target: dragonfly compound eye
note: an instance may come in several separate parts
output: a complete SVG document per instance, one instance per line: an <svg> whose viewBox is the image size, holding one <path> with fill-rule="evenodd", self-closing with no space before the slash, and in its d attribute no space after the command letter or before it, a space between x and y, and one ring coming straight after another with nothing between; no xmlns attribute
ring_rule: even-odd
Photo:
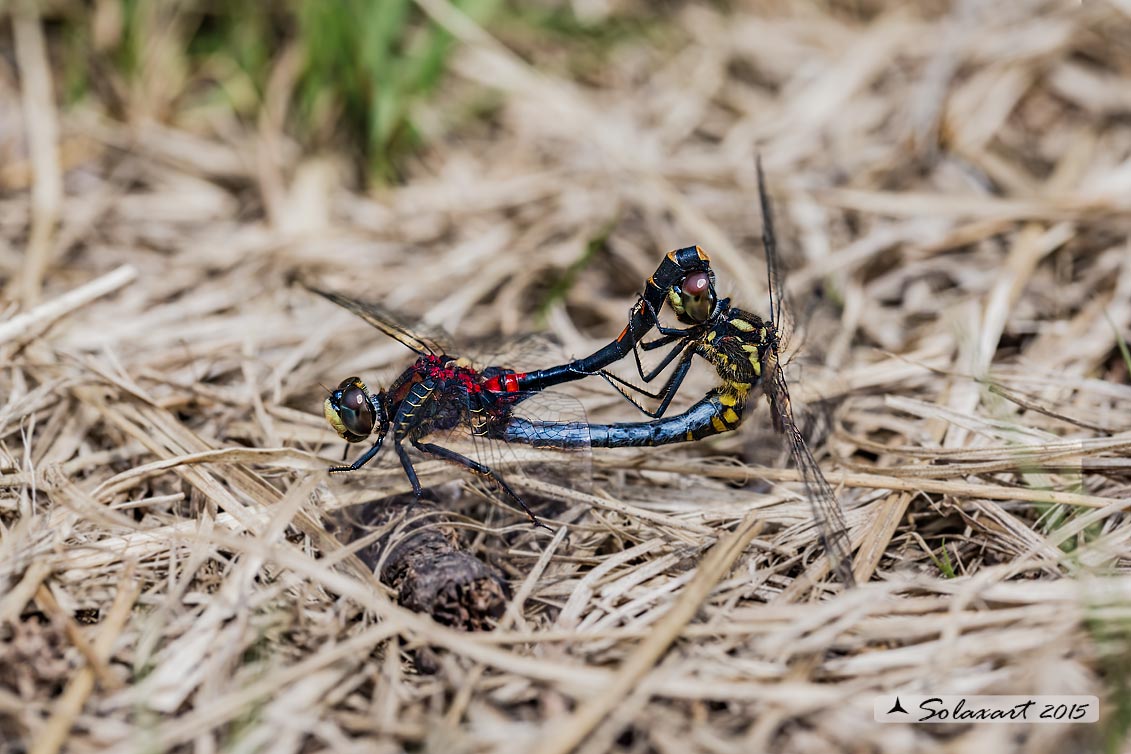
<svg viewBox="0 0 1131 754"><path fill-rule="evenodd" d="M324 414L327 420L341 437L350 442L358 442L368 437L373 430L375 422L375 412L370 400L370 395L364 384L357 378L348 378L324 402Z"/></svg>
<svg viewBox="0 0 1131 754"><path fill-rule="evenodd" d="M680 295L682 307L686 316L695 322L703 323L709 318L715 307L716 298L709 272L699 271L689 274L684 278L680 287Z"/></svg>

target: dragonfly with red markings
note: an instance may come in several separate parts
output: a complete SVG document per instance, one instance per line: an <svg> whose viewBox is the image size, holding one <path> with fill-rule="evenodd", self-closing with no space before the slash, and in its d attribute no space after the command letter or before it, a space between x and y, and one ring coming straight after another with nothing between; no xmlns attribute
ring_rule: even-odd
<svg viewBox="0 0 1131 754"><path fill-rule="evenodd" d="M644 291L629 313L629 323L616 339L589 356L545 369L525 373L494 365L478 370L467 358L454 356L436 341L399 322L395 316L378 306L303 282L306 288L359 316L374 327L413 350L418 358L386 389L374 392L356 375L343 380L324 401L324 416L340 437L353 444L375 436L374 444L351 464L329 468L331 474L357 471L378 455L388 437L416 496L424 493L405 443L424 455L454 463L490 480L537 525L542 525L527 503L490 464L424 438L430 435L460 430L480 446L508 440L507 425L514 420L535 421L516 414L516 408L547 388L600 373L604 367L627 355L656 322L656 312L667 301L677 300L680 307L695 309L715 282L708 255L698 247L688 247L668 253L645 283ZM587 426L584 421L546 422L555 432L568 431L570 442L544 441L536 430L529 429L511 441L536 447L578 448L585 445Z"/></svg>

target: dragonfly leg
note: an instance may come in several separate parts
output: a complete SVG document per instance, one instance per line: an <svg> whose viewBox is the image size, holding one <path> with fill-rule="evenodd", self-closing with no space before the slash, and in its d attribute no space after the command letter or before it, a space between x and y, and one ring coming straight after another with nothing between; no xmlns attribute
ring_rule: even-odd
<svg viewBox="0 0 1131 754"><path fill-rule="evenodd" d="M403 469L410 482L415 497L420 499L423 495L423 490L419 482L417 475L407 452L401 443L399 438L395 438L394 443L394 447ZM412 442L415 446L415 441Z"/></svg>
<svg viewBox="0 0 1131 754"><path fill-rule="evenodd" d="M540 521L519 495L507 484L505 480L487 466L452 450L430 443L426 443L412 438L411 442L414 447L423 452L460 465L477 474L492 479L528 516L535 527L540 527L552 532L552 529Z"/></svg>
<svg viewBox="0 0 1131 754"><path fill-rule="evenodd" d="M385 435L382 433L374 444L362 455L351 464L342 466L335 466L328 469L329 473L336 473L357 471L359 469L375 457L381 449Z"/></svg>
<svg viewBox="0 0 1131 754"><path fill-rule="evenodd" d="M686 348L681 358L668 381L654 394L649 392L640 386L634 385L611 373L602 370L600 374L612 386L627 400L643 413L652 418L658 418L663 416L687 374L695 352L694 348ZM656 409L649 409L642 405L632 394L630 390L652 399L662 401Z"/></svg>
<svg viewBox="0 0 1131 754"><path fill-rule="evenodd" d="M645 374L640 364L639 356L637 353L637 360L638 372L641 378L644 382L649 383L659 375L663 370L667 368L674 359L682 353L685 349L694 347L694 341L685 339L680 342L669 352L662 359L651 371ZM661 341L654 341L651 343L658 343ZM647 346L652 344L644 344Z"/></svg>
<svg viewBox="0 0 1131 754"><path fill-rule="evenodd" d="M665 368L679 351L689 338L693 336L698 328L690 328L684 329L663 327L658 320L658 315L655 309L647 299L642 298L639 303L641 307L647 309L650 315L650 320L663 336L648 342L643 342L643 333L638 336L631 316L628 325L628 331L631 337L633 355L638 373L643 381L649 382ZM685 343L675 349L664 358L659 366L646 375L640 355L640 350L651 351L677 341L684 339Z"/></svg>
<svg viewBox="0 0 1131 754"><path fill-rule="evenodd" d="M642 349L646 351L651 351L669 344L678 340L685 340L693 336L687 331L680 330L676 333L665 335L650 341L645 341L641 340L637 345Z"/></svg>
<svg viewBox="0 0 1131 754"><path fill-rule="evenodd" d="M700 325L687 328L682 328L666 327L659 322L658 315L656 310L648 300L642 298L641 305L647 309L657 331L662 335L673 338L680 338L695 334L700 329ZM630 319L630 330L632 330L632 324ZM647 351L648 349L648 344L644 344ZM638 339L633 342L639 342Z"/></svg>

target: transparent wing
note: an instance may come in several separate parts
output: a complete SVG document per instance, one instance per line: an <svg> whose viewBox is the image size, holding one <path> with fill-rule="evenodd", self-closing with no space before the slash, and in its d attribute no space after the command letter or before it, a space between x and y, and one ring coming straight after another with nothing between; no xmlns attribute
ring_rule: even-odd
<svg viewBox="0 0 1131 754"><path fill-rule="evenodd" d="M557 518L555 488L574 490L587 487L591 470L588 427L579 403L568 396L551 391L500 394L493 401L475 393L465 395L460 421L453 426L441 427L420 437L421 443L408 450L417 457L445 460L464 469L470 478L478 479L489 493L509 508L524 512L534 521L545 527L542 518ZM532 426L569 426L571 433L571 443L505 442L507 427L517 421L527 422Z"/></svg>
<svg viewBox="0 0 1131 754"><path fill-rule="evenodd" d="M768 367L764 385L776 431L786 436L791 456L802 476L810 502L814 522L832 568L846 587L855 586L851 558L851 544L842 510L835 495L816 462L794 420L789 392L782 369L775 359Z"/></svg>
<svg viewBox="0 0 1131 754"><path fill-rule="evenodd" d="M309 290L344 308L358 316L385 334L405 345L420 355L441 355L445 353L442 341L447 340L441 333L434 338L423 333L423 328L409 326L401 322L397 317L376 304L359 300L334 292L319 288L305 281L301 281L302 285Z"/></svg>
<svg viewBox="0 0 1131 754"><path fill-rule="evenodd" d="M772 205L765 183L760 154L756 159L757 183L763 224L762 239L766 259L769 297L769 315L778 328L780 336L782 332L783 304L785 293L781 278L780 263L777 251Z"/></svg>
<svg viewBox="0 0 1131 754"><path fill-rule="evenodd" d="M763 244L766 257L770 314L775 332L769 353L763 361L764 387L770 407L775 430L786 437L792 459L802 475L810 501L813 519L833 570L847 587L854 586L851 558L851 543L841 507L806 443L794 419L789 391L780 361L780 351L795 329L786 300L787 293L783 284L774 228L772 204L765 183L760 156L756 159L757 180L763 224Z"/></svg>
<svg viewBox="0 0 1131 754"><path fill-rule="evenodd" d="M542 497L547 495L547 484L584 492L589 492L592 470L589 427L582 404L570 395L556 390L518 393L506 416L492 427L492 435L483 455L489 454L492 462L512 477L517 485ZM529 431L515 433L515 426L522 426Z"/></svg>
<svg viewBox="0 0 1131 754"><path fill-rule="evenodd" d="M796 329L796 323L792 314L794 310L784 283L780 259L777 249L772 203L765 185L764 176L759 155L756 161L757 182L762 218L762 238L766 261L769 298L769 315L778 332L779 346L782 351L787 350Z"/></svg>
<svg viewBox="0 0 1131 754"><path fill-rule="evenodd" d="M527 371L557 364L563 362L564 358L561 345L551 335L543 333L526 333L507 337L503 340L486 338L468 343L469 347L474 348L475 364L488 364Z"/></svg>

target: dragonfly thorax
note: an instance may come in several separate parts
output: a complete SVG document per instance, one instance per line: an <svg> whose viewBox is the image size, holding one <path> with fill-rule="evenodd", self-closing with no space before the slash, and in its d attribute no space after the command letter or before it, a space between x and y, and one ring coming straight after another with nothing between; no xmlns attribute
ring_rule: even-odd
<svg viewBox="0 0 1131 754"><path fill-rule="evenodd" d="M470 393L480 392L483 385L483 375L472 367L470 360L463 358L456 358L444 355L433 355L429 354L420 357L405 374L416 372L411 382L416 382L428 380L437 382L445 386L458 386L461 392Z"/></svg>
<svg viewBox="0 0 1131 754"><path fill-rule="evenodd" d="M732 307L725 307L715 316L711 329L701 339L697 347L698 353L714 365L728 392L744 397L747 392L761 381L763 374L763 363L767 353L773 349L774 335L773 326L754 314Z"/></svg>

